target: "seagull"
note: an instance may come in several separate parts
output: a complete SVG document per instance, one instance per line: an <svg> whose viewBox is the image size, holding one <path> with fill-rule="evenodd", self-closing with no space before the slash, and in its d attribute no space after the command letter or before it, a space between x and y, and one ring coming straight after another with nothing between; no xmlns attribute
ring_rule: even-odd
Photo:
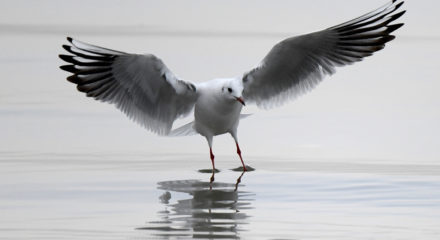
<svg viewBox="0 0 440 240"><path fill-rule="evenodd" d="M113 104L131 119L156 134L167 136L181 136L199 134L205 137L209 146L209 152L213 173L216 171L212 148L214 136L229 133L236 143L236 151L242 164L243 172L248 170L243 160L238 142L237 131L240 119L248 116L240 113L246 104L255 104L261 108L268 108L280 105L312 89L326 76L335 73L335 68L351 64L360 61L385 47L385 44L395 38L391 33L401 27L404 23L392 23L406 12L404 11L396 12L405 2L394 0L375 10L347 22L319 31L288 38L278 43L271 49L258 66L238 77L217 79L199 83L192 83L178 78L164 63L161 59L152 54L133 54L96 46L67 37L69 44L62 46L70 55L62 54L58 56L68 64L59 68L71 73L67 80L75 84L79 91L96 100ZM173 130L173 124L176 119L189 115L193 113L194 121Z"/></svg>

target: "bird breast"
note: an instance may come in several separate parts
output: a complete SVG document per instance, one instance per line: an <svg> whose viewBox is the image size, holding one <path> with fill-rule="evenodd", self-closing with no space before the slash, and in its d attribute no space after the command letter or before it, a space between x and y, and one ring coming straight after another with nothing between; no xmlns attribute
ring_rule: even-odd
<svg viewBox="0 0 440 240"><path fill-rule="evenodd" d="M213 136L223 134L229 132L236 129L238 125L240 113L242 108L241 103L227 99L217 98L207 95L209 96L200 96L198 100L195 105L194 116L195 114L195 127L196 131L202 135L207 136Z"/></svg>

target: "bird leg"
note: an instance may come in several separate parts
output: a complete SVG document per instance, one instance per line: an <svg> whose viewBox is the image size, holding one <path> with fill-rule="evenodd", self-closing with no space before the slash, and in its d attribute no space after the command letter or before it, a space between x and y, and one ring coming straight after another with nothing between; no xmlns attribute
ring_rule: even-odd
<svg viewBox="0 0 440 240"><path fill-rule="evenodd" d="M215 166L214 157L215 157L212 151L212 148L210 148L210 157L212 164L213 171L215 171Z"/></svg>
<svg viewBox="0 0 440 240"><path fill-rule="evenodd" d="M211 180L210 178L211 184L214 180L215 168L214 156L215 157L212 151L212 149L210 146L210 157L212 164L212 173Z"/></svg>
<svg viewBox="0 0 440 240"><path fill-rule="evenodd" d="M241 152L238 142L236 142L237 152L237 153L239 156L243 167L243 171L247 171L247 170L241 155Z"/></svg>

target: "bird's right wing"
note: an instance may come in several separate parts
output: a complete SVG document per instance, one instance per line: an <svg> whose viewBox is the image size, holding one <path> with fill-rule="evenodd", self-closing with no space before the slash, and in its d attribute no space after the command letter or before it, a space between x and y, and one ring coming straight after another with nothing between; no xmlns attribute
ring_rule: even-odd
<svg viewBox="0 0 440 240"><path fill-rule="evenodd" d="M244 88L243 96L246 102L254 102L260 107L269 107L283 103L287 100L313 88L327 75L335 73L335 67L347 65L359 61L384 47L386 42L391 41L395 37L391 33L404 24L389 24L404 14L405 11L394 13L404 2L394 0L378 9L355 19L333 27L320 31L286 39L275 45L263 60L261 64L244 75L242 79Z"/></svg>
<svg viewBox="0 0 440 240"><path fill-rule="evenodd" d="M71 64L60 67L65 70L74 74L66 79L76 84L78 90L95 99L113 104L130 118L150 130L160 135L168 135L175 119L188 113L193 109L197 96L196 89L193 84L177 79L174 75L159 58L150 54L145 55L131 54L99 47L68 38L71 45L63 45L64 49L73 55L60 55L61 59Z"/></svg>

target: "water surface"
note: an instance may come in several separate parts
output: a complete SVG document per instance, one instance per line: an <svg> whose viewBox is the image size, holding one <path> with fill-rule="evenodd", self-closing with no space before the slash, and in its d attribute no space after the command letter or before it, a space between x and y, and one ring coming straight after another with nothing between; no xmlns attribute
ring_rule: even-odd
<svg viewBox="0 0 440 240"><path fill-rule="evenodd" d="M395 239L435 239L439 236L440 204L440 183L439 170L432 166L427 166L411 174L411 166L404 172L399 173L387 167L376 166L377 171L355 171L349 163L347 169L328 171L327 167L314 162L315 170L302 168L285 171L286 167L304 164L293 159L290 163L279 163L268 170L257 168L266 164L257 159L249 159L257 169L243 174L227 167L238 165L240 161L224 160L219 164L220 172L215 175L215 181L210 183L211 174L203 174L181 162L190 160L202 166L210 163L202 156L162 156L158 158L131 155L129 159L104 155L94 157L67 155L48 156L42 155L37 156L9 153L1 153L1 184L0 201L2 212L0 222L2 239L186 239L190 238L221 239L354 239L373 239L378 238ZM170 164L177 168L169 169ZM357 169L364 169L361 164Z"/></svg>

